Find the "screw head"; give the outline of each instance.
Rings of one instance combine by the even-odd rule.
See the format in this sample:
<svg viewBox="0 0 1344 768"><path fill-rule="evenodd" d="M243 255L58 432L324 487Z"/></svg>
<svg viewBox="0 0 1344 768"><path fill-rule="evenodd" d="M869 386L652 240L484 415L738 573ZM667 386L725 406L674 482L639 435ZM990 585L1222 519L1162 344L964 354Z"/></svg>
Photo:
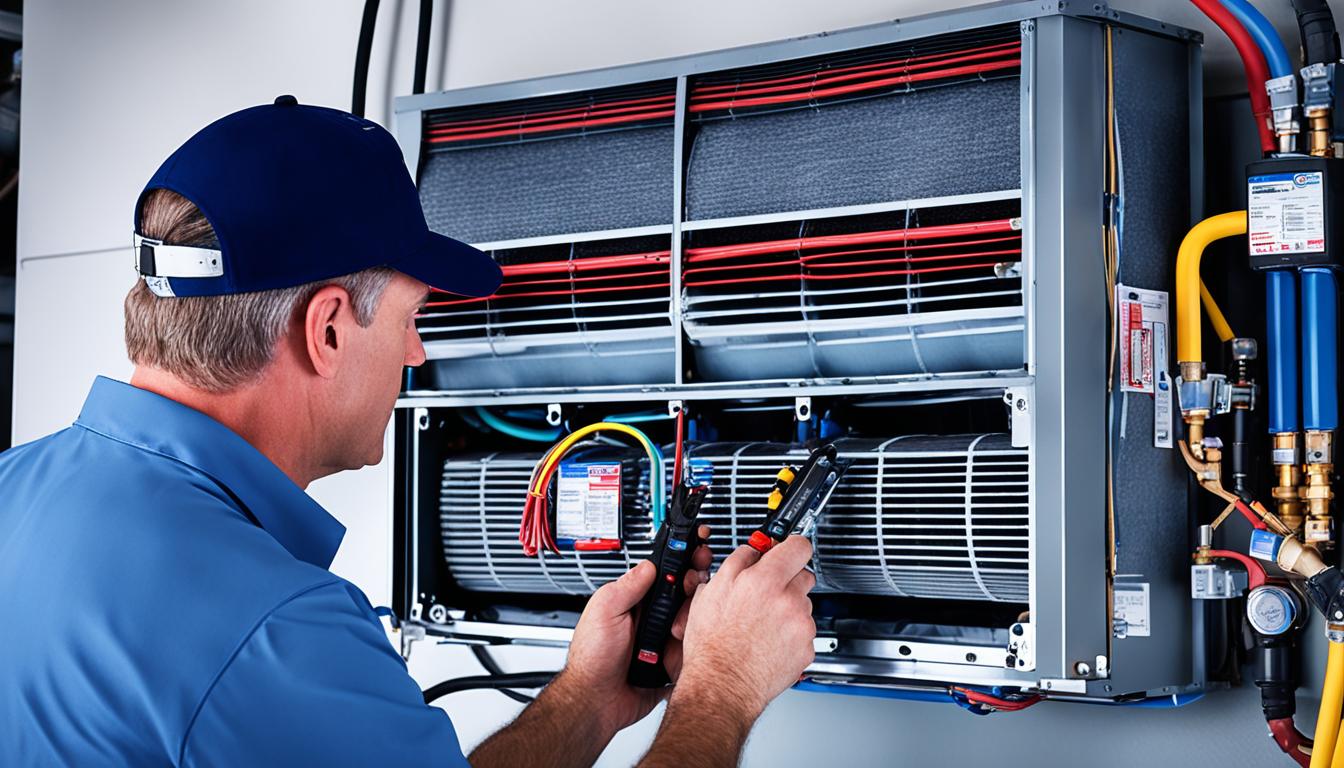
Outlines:
<svg viewBox="0 0 1344 768"><path fill-rule="evenodd" d="M1020 411L1025 411L1027 406L1025 399L1018 399L1015 404L1016 409Z"/></svg>
<svg viewBox="0 0 1344 768"><path fill-rule="evenodd" d="M1080 661L1075 664L1074 669L1077 674L1083 676L1089 675L1091 672L1091 666L1085 662Z"/></svg>

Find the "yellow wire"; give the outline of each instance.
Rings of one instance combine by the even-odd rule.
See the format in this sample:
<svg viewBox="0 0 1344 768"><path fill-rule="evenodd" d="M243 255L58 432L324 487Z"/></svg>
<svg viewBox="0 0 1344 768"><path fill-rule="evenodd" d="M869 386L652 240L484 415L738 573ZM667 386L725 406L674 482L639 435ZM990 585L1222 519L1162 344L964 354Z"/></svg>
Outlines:
<svg viewBox="0 0 1344 768"><path fill-rule="evenodd" d="M1341 706L1344 702L1344 643L1329 642L1329 646L1325 678L1314 736L1312 757L1310 763L1310 768L1327 768L1331 766L1336 749L1336 742L1340 729Z"/></svg>
<svg viewBox="0 0 1344 768"><path fill-rule="evenodd" d="M1227 342L1236 337L1234 333L1217 303L1201 279L1200 284L1200 295L1204 309L1220 341Z"/></svg>
<svg viewBox="0 0 1344 768"><path fill-rule="evenodd" d="M537 479L546 477L555 465L573 445L586 436L601 431L614 431L623 433L635 438L643 446L650 457L651 462L656 461L656 452L646 436L637 430L625 424L612 422L601 422L578 429L556 444L543 460L540 466L541 471L536 474ZM534 488L528 489L533 496L540 496L545 490ZM651 463L651 470L655 469Z"/></svg>
<svg viewBox="0 0 1344 768"><path fill-rule="evenodd" d="M1177 362L1203 362L1200 320L1200 286L1199 267L1204 250L1212 241L1246 233L1246 212L1242 210L1218 215L1204 220L1191 229L1182 242L1177 255L1176 279Z"/></svg>

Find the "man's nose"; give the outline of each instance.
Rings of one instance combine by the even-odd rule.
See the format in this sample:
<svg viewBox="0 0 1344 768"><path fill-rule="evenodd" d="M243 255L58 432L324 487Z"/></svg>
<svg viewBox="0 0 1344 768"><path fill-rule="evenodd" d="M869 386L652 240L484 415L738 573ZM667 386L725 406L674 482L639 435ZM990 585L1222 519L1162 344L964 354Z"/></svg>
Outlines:
<svg viewBox="0 0 1344 768"><path fill-rule="evenodd" d="M407 347L406 357L404 362L405 366L416 367L424 363L427 358L423 344L417 328L413 326L407 331L411 337L410 342Z"/></svg>

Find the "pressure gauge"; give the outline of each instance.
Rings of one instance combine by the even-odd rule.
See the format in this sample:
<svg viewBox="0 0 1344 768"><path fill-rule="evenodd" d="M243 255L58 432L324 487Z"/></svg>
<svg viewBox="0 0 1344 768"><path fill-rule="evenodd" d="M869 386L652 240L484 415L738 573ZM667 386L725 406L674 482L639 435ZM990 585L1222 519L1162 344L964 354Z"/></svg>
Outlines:
<svg viewBox="0 0 1344 768"><path fill-rule="evenodd" d="M1289 590L1275 586L1261 586L1251 591L1247 597L1246 608L1247 617L1253 629L1263 635L1275 636L1284 633L1291 627L1296 617L1298 609L1297 599Z"/></svg>

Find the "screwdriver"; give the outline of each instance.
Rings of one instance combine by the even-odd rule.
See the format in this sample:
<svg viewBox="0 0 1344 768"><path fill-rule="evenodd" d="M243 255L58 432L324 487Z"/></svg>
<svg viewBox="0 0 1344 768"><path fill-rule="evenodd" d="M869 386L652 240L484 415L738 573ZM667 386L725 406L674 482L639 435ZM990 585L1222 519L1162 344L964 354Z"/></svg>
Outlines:
<svg viewBox="0 0 1344 768"><path fill-rule="evenodd" d="M658 532L650 558L658 570L655 582L641 602L634 649L627 677L629 684L641 688L661 688L672 682L662 662L675 618L686 598L684 578L691 565L692 556L699 544L696 520L708 489L706 485L688 485L678 482L674 489L667 516Z"/></svg>
<svg viewBox="0 0 1344 768"><path fill-rule="evenodd" d="M811 534L817 519L842 476L852 462L838 459L836 449L832 443L815 448L800 470L787 466L780 471L767 503L770 513L765 521L749 538L748 544L763 554L794 532L807 536Z"/></svg>

